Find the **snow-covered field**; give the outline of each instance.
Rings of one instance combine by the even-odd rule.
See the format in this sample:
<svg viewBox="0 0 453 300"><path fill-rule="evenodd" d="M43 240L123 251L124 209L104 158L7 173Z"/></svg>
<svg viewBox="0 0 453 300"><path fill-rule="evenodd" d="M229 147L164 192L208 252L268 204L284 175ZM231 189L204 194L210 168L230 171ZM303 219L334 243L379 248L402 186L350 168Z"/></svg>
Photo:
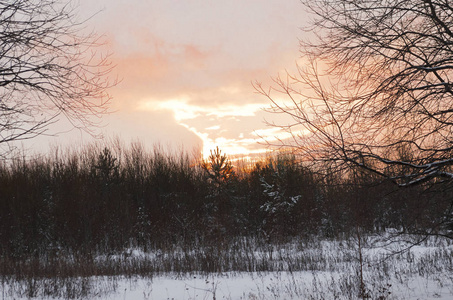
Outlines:
<svg viewBox="0 0 453 300"><path fill-rule="evenodd" d="M186 274L167 272L156 274L129 276L76 278L60 280L53 278L31 280L20 282L3 278L0 297L7 299L51 298L56 299L80 298L93 299L130 299L134 300L151 299L320 299L453 299L453 243L447 240L431 238L399 254L388 255L403 250L411 243L402 241L401 236L396 243L389 243L387 239L380 241L380 237L368 237L362 239L360 244L354 239L339 241L320 241L302 245L294 243L273 247L268 252L258 248L252 251L257 264L266 259L272 271L258 271L248 272L230 271L218 273L196 272ZM148 253L135 249L127 251L127 260L156 260L164 254ZM117 256L110 256L108 259L126 263ZM249 254L243 254L250 259Z"/></svg>
<svg viewBox="0 0 453 300"><path fill-rule="evenodd" d="M354 289L349 290L352 278L348 274L320 272L275 272L264 274L252 274L246 273L205 276L196 276L185 278L177 278L164 276L152 279L119 280L116 293L99 297L99 299L184 299L325 299L360 299L359 294L354 293ZM441 275L437 278L427 279L422 276L407 277L402 284L396 280L386 280L382 282L374 282L372 288L379 288L369 294L369 299L453 299L453 289L451 277Z"/></svg>

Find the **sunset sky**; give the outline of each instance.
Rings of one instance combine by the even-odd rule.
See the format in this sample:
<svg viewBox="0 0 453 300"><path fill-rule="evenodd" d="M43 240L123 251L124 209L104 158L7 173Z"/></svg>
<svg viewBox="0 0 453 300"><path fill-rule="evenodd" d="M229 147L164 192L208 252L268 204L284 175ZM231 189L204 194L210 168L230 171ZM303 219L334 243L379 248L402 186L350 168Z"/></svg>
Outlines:
<svg viewBox="0 0 453 300"><path fill-rule="evenodd" d="M112 54L111 58L116 67L112 75L121 79L120 83L111 90L113 113L104 119L105 126L100 130L107 136L118 136L126 142L138 140L148 146L158 143L164 146L183 147L189 150L198 147L207 153L218 145L226 154L244 154L262 151L264 146L257 142L264 142L259 136L271 138L278 133L265 125L264 119L271 121L278 116L265 113L262 109L270 105L267 99L255 92L252 83L257 81L267 85L271 83L271 79L286 69L293 69L299 57L299 39L303 38L304 33L300 28L308 23L303 6L299 0L231 0L227 1L201 0L104 0L98 1L80 0L80 17L86 17L98 12L87 23L87 28L92 28L99 34L105 35L106 46ZM57 141L90 140L77 131L58 135Z"/></svg>

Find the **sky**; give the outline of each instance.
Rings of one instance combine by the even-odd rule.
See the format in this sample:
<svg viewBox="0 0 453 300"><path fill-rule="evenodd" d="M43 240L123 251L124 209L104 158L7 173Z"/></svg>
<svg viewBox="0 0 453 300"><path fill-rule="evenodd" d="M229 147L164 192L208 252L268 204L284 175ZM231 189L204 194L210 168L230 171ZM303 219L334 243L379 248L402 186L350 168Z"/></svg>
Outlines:
<svg viewBox="0 0 453 300"><path fill-rule="evenodd" d="M85 26L104 36L106 51L110 52L115 69L110 76L120 78L119 83L108 91L112 97L111 110L114 112L103 118L103 127L99 130L107 137L118 137L125 142L139 141L148 147L157 144L166 147L203 150L204 156L217 146L226 154L249 154L265 151L264 139L272 140L279 132L265 124L265 120L273 122L278 116L267 113L262 109L270 106L269 100L255 92L252 82L261 82L266 86L280 73L294 69L299 56L299 41L304 33L301 29L308 21L300 0L147 0L79 0L79 16L83 18L90 17ZM78 131L71 131L48 139L46 143L73 143L77 141L89 141L90 137Z"/></svg>

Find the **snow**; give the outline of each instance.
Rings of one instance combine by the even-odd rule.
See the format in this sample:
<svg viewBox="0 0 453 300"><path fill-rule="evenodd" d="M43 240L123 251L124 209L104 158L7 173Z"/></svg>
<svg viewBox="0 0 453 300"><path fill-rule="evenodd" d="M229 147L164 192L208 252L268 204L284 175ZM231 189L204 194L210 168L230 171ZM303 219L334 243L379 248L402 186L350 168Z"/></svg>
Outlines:
<svg viewBox="0 0 453 300"><path fill-rule="evenodd" d="M131 300L166 299L170 300L175 299L191 300L200 299L307 299L311 297L315 299L351 299L349 293L342 297L335 294L335 290L341 285L341 273L319 272L273 272L268 274L248 273L243 273L201 276L196 275L185 278L181 278L169 276L161 276L150 279L145 278L125 279L119 279L115 293L100 296L91 299ZM381 294L389 297L381 299L453 299L453 292L451 282L445 284L417 276L413 278L403 285L399 285L395 282L390 282L382 287L388 286L391 295L382 289Z"/></svg>
<svg viewBox="0 0 453 300"><path fill-rule="evenodd" d="M432 238L409 248L411 237L400 236L398 241L391 242L388 236L369 236L361 238L362 248L358 248L358 239L313 241L306 244L296 243L270 247L267 251L252 250L255 257L270 261L270 267L274 262L280 269L272 272L234 272L194 274L174 274L166 273L124 277L91 277L87 279L78 279L62 288L74 289L73 298L78 298L106 300L181 299L185 300L206 299L247 299L251 300L266 299L363 299L360 295L360 269L363 270L364 293L371 299L406 299L410 300L427 299L453 299L453 241ZM8 281L1 284L0 299L27 299L27 284ZM160 259L165 253L147 252L137 249L126 249L123 254L108 257L119 263L129 259ZM83 284L90 288L90 292L86 295L75 287ZM292 271L290 266L299 263L305 271ZM53 279L35 285L42 288L49 286ZM35 298L44 299L37 288ZM71 298L66 296L53 297L57 300ZM359 260L359 250L362 254L363 262ZM400 254L389 255L404 249ZM241 253L245 257L251 254Z"/></svg>

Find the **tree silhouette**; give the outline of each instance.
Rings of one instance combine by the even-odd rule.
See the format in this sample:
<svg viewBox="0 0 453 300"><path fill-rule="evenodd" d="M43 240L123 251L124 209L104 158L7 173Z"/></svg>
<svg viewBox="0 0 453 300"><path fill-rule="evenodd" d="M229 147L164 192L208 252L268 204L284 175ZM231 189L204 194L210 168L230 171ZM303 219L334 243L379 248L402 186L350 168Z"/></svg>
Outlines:
<svg viewBox="0 0 453 300"><path fill-rule="evenodd" d="M93 49L100 45L99 37L91 33L85 34L84 22L79 22L71 3L64 4L55 0L34 1L30 0L14 0L12 1L0 1L0 144L4 147L12 141L28 139L44 133L48 126L62 117L70 121L74 127L93 133L93 126L98 125L98 118L106 112L109 99L106 89L115 83L107 79L112 67L107 57L98 55Z"/></svg>
<svg viewBox="0 0 453 300"><path fill-rule="evenodd" d="M453 163L453 145L452 141L453 123L453 92L451 88L453 75L453 31L453 8L447 0L428 0L354 1L346 0L324 1L306 1L307 6L315 16L313 27L319 35L315 43L302 42L302 55L310 62L304 67L299 67L300 74L276 78L276 87L267 91L258 83L256 88L272 101L272 111L285 113L293 118L293 123L276 125L292 133L293 139L283 142L285 146L294 147L312 159L333 161L361 167L391 179L400 186L414 185L433 180L453 180L453 174L449 168ZM274 91L288 95L289 102L278 101L274 96ZM409 154L401 158L402 151Z"/></svg>

